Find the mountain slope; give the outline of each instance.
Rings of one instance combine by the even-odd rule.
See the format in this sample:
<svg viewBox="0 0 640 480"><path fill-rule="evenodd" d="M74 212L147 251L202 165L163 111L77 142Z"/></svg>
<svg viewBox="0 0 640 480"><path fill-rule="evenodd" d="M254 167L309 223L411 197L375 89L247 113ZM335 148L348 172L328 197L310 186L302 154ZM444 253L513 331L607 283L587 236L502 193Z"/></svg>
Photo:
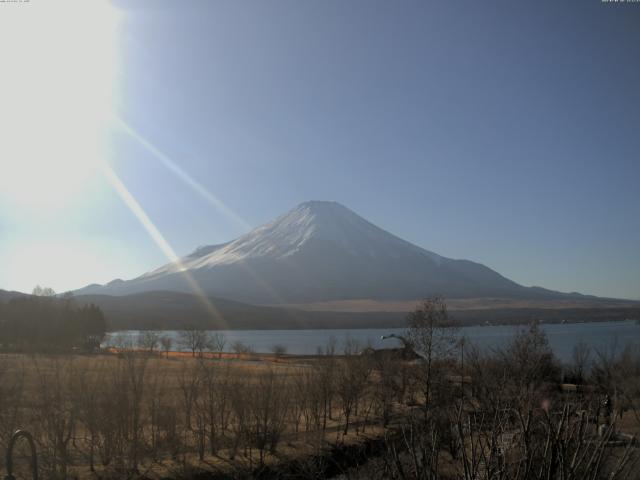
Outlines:
<svg viewBox="0 0 640 480"><path fill-rule="evenodd" d="M414 299L436 294L452 298L489 297L544 298L565 295L543 289L523 287L481 264L469 261L446 258L407 242L377 227L337 202L305 202L269 224L259 227L229 243L202 247L182 259L181 264L169 264L130 281L115 281L103 286L90 286L75 293L87 294L125 295L156 290L191 292L191 287L184 277L185 270L200 286L206 294L244 302L271 304L296 303L365 298L374 299Z"/></svg>
<svg viewBox="0 0 640 480"><path fill-rule="evenodd" d="M15 291L12 291L0 290L0 301L8 301L15 298L19 298L28 296L27 294Z"/></svg>

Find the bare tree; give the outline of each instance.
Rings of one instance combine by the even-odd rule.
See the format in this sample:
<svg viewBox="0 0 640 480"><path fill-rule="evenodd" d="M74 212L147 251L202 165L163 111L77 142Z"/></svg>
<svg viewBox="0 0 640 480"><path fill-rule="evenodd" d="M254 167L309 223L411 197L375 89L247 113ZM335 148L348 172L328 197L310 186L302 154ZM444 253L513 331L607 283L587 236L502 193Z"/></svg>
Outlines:
<svg viewBox="0 0 640 480"><path fill-rule="evenodd" d="M148 330L143 332L138 336L137 343L138 347L152 355L157 348L160 342L160 334L155 331Z"/></svg>
<svg viewBox="0 0 640 480"><path fill-rule="evenodd" d="M150 451L152 457L155 462L159 461L162 448L162 441L161 439L163 427L170 416L166 414L171 410L167 402L168 393L166 370L155 368L150 370L146 384L146 390L144 400L146 405L147 423L145 430L147 433L146 438Z"/></svg>
<svg viewBox="0 0 640 480"><path fill-rule="evenodd" d="M229 384L230 402L233 414L233 419L230 423L230 429L232 434L232 438L230 452L230 459L234 459L240 446L244 443L246 457L247 449L251 449L250 434L250 423L251 407L250 409L251 392L248 380L245 376L245 378L236 378Z"/></svg>
<svg viewBox="0 0 640 480"><path fill-rule="evenodd" d="M533 322L528 329L522 330L515 334L506 347L497 352L504 367L505 379L500 389L503 395L509 396L519 405L536 406L547 394L549 382L556 383L560 380L560 368L548 342L547 336L537 323Z"/></svg>
<svg viewBox="0 0 640 480"><path fill-rule="evenodd" d="M71 397L73 390L71 382L74 377L70 361L56 358L46 364L35 363L34 366L37 373L37 389L35 407L33 411L35 423L39 426L41 442L43 447L41 457L42 463L51 477L66 478L68 468L71 462L70 446L77 420L77 402L72 401Z"/></svg>
<svg viewBox="0 0 640 480"><path fill-rule="evenodd" d="M591 359L591 348L584 342L582 341L574 346L572 354L572 361L570 365L566 376L567 376L571 383L577 383L581 384L585 382L587 374L590 369Z"/></svg>
<svg viewBox="0 0 640 480"><path fill-rule="evenodd" d="M636 345L628 345L624 348L620 348L617 342L606 348L596 350L590 379L599 389L601 393L609 396L613 403L614 416L620 416L630 408L640 421L640 348Z"/></svg>
<svg viewBox="0 0 640 480"><path fill-rule="evenodd" d="M193 327L191 327L184 330L180 331L180 343L182 347L192 352L192 356L195 357L197 352L201 355L205 350L211 348L210 337L207 331Z"/></svg>
<svg viewBox="0 0 640 480"><path fill-rule="evenodd" d="M403 397L403 378L401 360L392 350L389 354L383 354L374 359L376 371L378 378L374 386L373 394L375 399L378 412L382 419L383 428L387 426L391 418L393 407L399 396Z"/></svg>
<svg viewBox="0 0 640 480"><path fill-rule="evenodd" d="M323 352L323 356L319 358L315 366L316 372L315 374L319 391L317 392L320 396L322 400L322 431L325 432L327 427L327 420L332 418L332 402L336 394L337 361L335 357L336 339L332 336L324 350L320 347L319 351Z"/></svg>
<svg viewBox="0 0 640 480"><path fill-rule="evenodd" d="M80 368L75 373L75 384L74 399L78 404L78 418L82 425L86 436L86 443L88 443L88 455L89 467L91 472L95 472L95 464L96 454L100 441L100 417L99 406L105 371L105 366L101 363L94 371Z"/></svg>
<svg viewBox="0 0 640 480"><path fill-rule="evenodd" d="M170 336L166 335L160 338L160 343L163 350L165 352L166 358L169 358L169 354L171 350L173 344L173 340Z"/></svg>
<svg viewBox="0 0 640 480"><path fill-rule="evenodd" d="M32 292L32 295L36 296L45 297L55 297L56 293L52 288L48 287L41 287L40 285L36 285Z"/></svg>
<svg viewBox="0 0 640 480"><path fill-rule="evenodd" d="M277 344L272 346L271 351L277 359L287 354L287 347L281 344Z"/></svg>
<svg viewBox="0 0 640 480"><path fill-rule="evenodd" d="M457 339L455 325L448 314L446 304L441 297L435 297L423 301L408 317L408 329L407 333L408 339L416 353L424 359L424 367L421 371L421 380L425 401L425 408L428 408L431 394L434 370L437 362L451 358L456 348Z"/></svg>
<svg viewBox="0 0 640 480"><path fill-rule="evenodd" d="M260 467L264 464L265 454L267 450L273 455L286 425L285 421L287 417L289 396L285 382L282 377L270 369L269 371L260 375L254 388L255 394L251 396L250 413L250 430L253 441L259 452Z"/></svg>
<svg viewBox="0 0 640 480"><path fill-rule="evenodd" d="M340 362L336 378L336 393L340 400L345 423L343 434L347 435L349 429L352 413L357 413L358 405L370 375L370 363L366 356L351 353L352 351L357 352L359 347L353 346L345 349L345 358Z"/></svg>
<svg viewBox="0 0 640 480"><path fill-rule="evenodd" d="M129 439L129 450L128 455L130 471L137 472L141 453L144 436L143 407L143 396L145 385L145 376L148 364L146 359L129 355L125 357L125 386L127 393L127 400L126 404L128 415L128 425L130 434Z"/></svg>
<svg viewBox="0 0 640 480"><path fill-rule="evenodd" d="M205 431L209 440L210 454L215 455L218 449L218 441L220 434L219 421L219 409L221 406L218 401L219 397L218 392L219 385L218 378L218 366L211 363L202 362L199 366L199 371L200 383L202 387L202 394L198 406L202 413L205 425Z"/></svg>
<svg viewBox="0 0 640 480"><path fill-rule="evenodd" d="M252 352L251 348L242 342L240 341L236 341L232 343L232 348L237 357L238 358L239 358L244 355L248 355Z"/></svg>
<svg viewBox="0 0 640 480"><path fill-rule="evenodd" d="M226 347L227 341L225 335L220 332L214 332L210 337L210 343L213 350L218 352L218 358L221 358L224 351L225 345Z"/></svg>
<svg viewBox="0 0 640 480"><path fill-rule="evenodd" d="M178 382L182 403L182 407L185 417L185 425L187 430L191 431L193 427L192 420L192 414L194 410L196 401L200 394L201 385L200 384L199 365L191 365L185 364L181 369L178 378Z"/></svg>
<svg viewBox="0 0 640 480"><path fill-rule="evenodd" d="M133 348L134 344L132 336L122 332L117 334L110 338L109 343L110 346L120 352L130 350Z"/></svg>

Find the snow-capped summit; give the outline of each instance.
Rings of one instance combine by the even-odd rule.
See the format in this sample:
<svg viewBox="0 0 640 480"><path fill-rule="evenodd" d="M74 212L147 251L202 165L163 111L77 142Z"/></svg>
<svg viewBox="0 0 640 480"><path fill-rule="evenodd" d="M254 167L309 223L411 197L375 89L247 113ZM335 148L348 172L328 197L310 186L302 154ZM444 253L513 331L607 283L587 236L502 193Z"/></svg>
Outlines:
<svg viewBox="0 0 640 480"><path fill-rule="evenodd" d="M189 271L260 259L283 259L297 254L307 248L312 249L319 244L331 245L338 248L356 258L380 259L385 257L399 258L403 249L408 249L431 258L437 264L443 259L439 255L419 248L381 229L362 218L346 207L336 202L324 201L310 201L301 204L268 224L259 227L231 242L224 244L198 247L194 252L183 258L179 264L169 264L140 277L147 279L185 269Z"/></svg>
<svg viewBox="0 0 640 480"><path fill-rule="evenodd" d="M130 281L112 283L98 288L92 286L77 293L100 293L118 295L157 290L190 291L192 287L184 278L184 270L197 281L204 292L220 297L257 303L295 303L345 299L415 299L434 294L442 294L450 297L517 296L540 296L540 292L520 286L486 267L470 261L448 259L403 240L374 225L339 203L324 201L310 201L301 204L272 222L257 228L229 243L200 247L179 262L166 265Z"/></svg>
<svg viewBox="0 0 640 480"><path fill-rule="evenodd" d="M362 218L346 207L336 202L324 201L310 201L301 204L286 214L269 224L254 230L253 237L269 243L271 247L278 245L287 254L292 254L299 250L304 244L314 240L320 240L330 242L345 249L355 256L383 256L391 253L394 248L405 248L414 246L390 234ZM436 262L440 257L432 252L428 252Z"/></svg>

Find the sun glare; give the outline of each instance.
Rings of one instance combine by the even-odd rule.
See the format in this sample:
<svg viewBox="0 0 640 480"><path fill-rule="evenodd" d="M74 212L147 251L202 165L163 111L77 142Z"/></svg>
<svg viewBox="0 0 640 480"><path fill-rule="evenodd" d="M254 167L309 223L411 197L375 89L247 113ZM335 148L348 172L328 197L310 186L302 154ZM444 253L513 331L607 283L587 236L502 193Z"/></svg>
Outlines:
<svg viewBox="0 0 640 480"><path fill-rule="evenodd" d="M53 2L36 2L17 4L3 10L0 20L3 41L1 47L3 66L2 87L0 91L0 130L4 134L0 146L0 198L9 208L49 212L81 200L82 194L94 179L104 157L105 135L113 107L115 79L115 46L118 17L115 9L107 1L61 0Z"/></svg>

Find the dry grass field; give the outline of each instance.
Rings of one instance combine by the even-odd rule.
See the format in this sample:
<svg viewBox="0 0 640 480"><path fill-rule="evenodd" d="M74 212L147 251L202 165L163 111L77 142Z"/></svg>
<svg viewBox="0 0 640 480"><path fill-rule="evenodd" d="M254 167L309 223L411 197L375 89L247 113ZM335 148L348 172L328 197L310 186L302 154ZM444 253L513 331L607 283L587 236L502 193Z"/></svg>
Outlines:
<svg viewBox="0 0 640 480"><path fill-rule="evenodd" d="M110 353L98 355L46 355L4 354L0 358L0 442L4 450L11 432L18 427L32 432L37 441L41 474L46 478L103 478L133 475L153 478L185 476L200 470L225 472L230 475L318 453L325 444L359 442L371 435L380 434L379 411L370 387L371 367L361 362L357 372L346 372L344 360L296 357L278 358L266 355L205 354L194 357L189 353L173 352L168 354ZM340 398L345 398L349 406L349 428L345 429L345 412ZM18 471L26 475L28 461L22 457L18 462ZM336 381L340 371L345 375L342 396ZM359 384L348 376L360 374Z"/></svg>
<svg viewBox="0 0 640 480"><path fill-rule="evenodd" d="M353 478L474 479L496 464L510 476L491 476L487 478L525 480L530 470L558 470L558 453L586 459L603 459L599 465L587 460L566 479L592 478L596 467L620 480L640 458L634 437L640 434L640 354L631 348L609 356L595 355L587 370L586 351L570 365L560 366L553 356L543 332L535 326L516 335L502 351L484 353L467 347L463 364L458 344L447 343L448 327L436 327L430 322L412 327L414 345L422 345L423 360L402 350L368 351L348 342L339 354L329 345L317 356L164 352L137 350L110 350L94 355L5 353L0 355L0 446L3 452L12 433L18 428L29 430L36 440L41 479L177 478L332 478L344 470ZM28 461L23 443L17 451L18 478L28 478Z"/></svg>
<svg viewBox="0 0 640 480"><path fill-rule="evenodd" d="M450 311L509 309L536 309L611 308L637 306L639 302L611 299L574 298L547 300L524 300L505 298L484 298L447 299L447 303ZM358 313L363 312L411 312L422 300L387 300L355 299L353 300L340 300L299 304L288 304L286 307L309 311L344 312Z"/></svg>

